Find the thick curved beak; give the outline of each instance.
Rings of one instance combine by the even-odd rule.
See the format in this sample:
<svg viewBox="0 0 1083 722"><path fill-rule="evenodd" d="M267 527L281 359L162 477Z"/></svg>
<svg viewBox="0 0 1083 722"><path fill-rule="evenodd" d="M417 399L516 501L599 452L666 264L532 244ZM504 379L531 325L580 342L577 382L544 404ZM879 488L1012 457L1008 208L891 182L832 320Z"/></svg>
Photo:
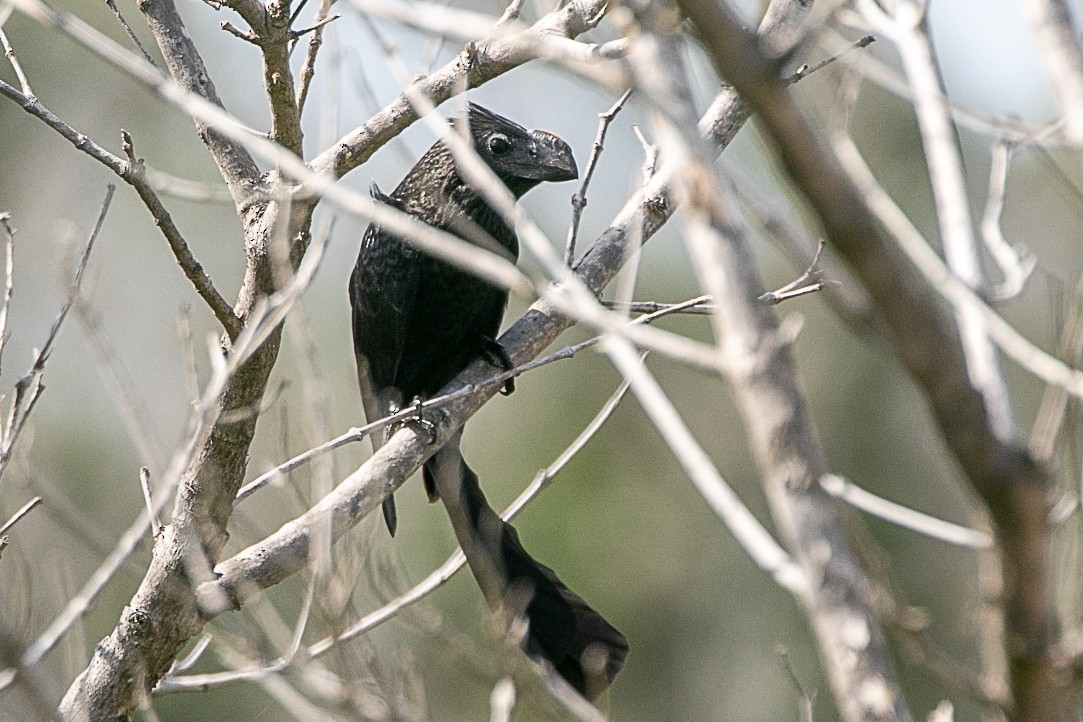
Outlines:
<svg viewBox="0 0 1083 722"><path fill-rule="evenodd" d="M531 130L530 134L532 141L531 152L534 162L523 176L533 180L548 182L559 182L578 179L578 171L570 146L558 136L543 130Z"/></svg>

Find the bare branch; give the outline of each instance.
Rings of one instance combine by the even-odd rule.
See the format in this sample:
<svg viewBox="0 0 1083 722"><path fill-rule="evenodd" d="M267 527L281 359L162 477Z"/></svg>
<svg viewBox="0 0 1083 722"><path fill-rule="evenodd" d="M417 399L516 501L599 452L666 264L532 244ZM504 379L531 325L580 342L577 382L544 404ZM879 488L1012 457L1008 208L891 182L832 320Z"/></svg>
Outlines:
<svg viewBox="0 0 1083 722"><path fill-rule="evenodd" d="M862 49L875 42L875 37L871 35L865 35L850 44L841 50L823 59L811 64L804 64L798 67L796 71L789 76L788 82L795 83L812 74L839 60L853 50Z"/></svg>
<svg viewBox="0 0 1083 722"><path fill-rule="evenodd" d="M55 319L43 344L35 353L31 368L15 383L15 393L0 432L0 476L6 471L16 442L44 389L43 376L54 344L69 313L79 297L84 273L94 245L109 209L115 187L109 184L95 224L84 247L68 291L68 298Z"/></svg>
<svg viewBox="0 0 1083 722"><path fill-rule="evenodd" d="M106 4L114 14L120 24L121 24L129 38L142 55L145 60L152 65L157 66L154 60L137 37L131 27L118 8L116 4L115 0L106 0Z"/></svg>
<svg viewBox="0 0 1083 722"><path fill-rule="evenodd" d="M822 272L818 267L825 244L821 241L811 263L801 275L793 281L776 290L763 293L757 298L760 302L772 305L776 305L785 301L822 290L827 284L822 277Z"/></svg>
<svg viewBox="0 0 1083 722"><path fill-rule="evenodd" d="M516 698L515 685L511 678L504 677L494 687L490 696L490 722L510 722L512 712L515 706Z"/></svg>
<svg viewBox="0 0 1083 722"><path fill-rule="evenodd" d="M1037 263L1037 257L1031 254L1024 245L1011 246L1004 237L1001 227L1001 218L1004 210L1006 189L1012 147L1003 141L993 145L986 204L981 223L981 236L990 255L997 265L1004 280L990 289L990 297L999 301L1014 298L1020 294Z"/></svg>
<svg viewBox="0 0 1083 722"><path fill-rule="evenodd" d="M235 338L240 330L241 322L234 312L231 306L219 292L204 269L191 252L186 241L175 225L170 215L147 181L143 161L136 157L131 135L122 129L122 148L128 161L120 176L134 188L155 220L186 277L223 326L230 338Z"/></svg>
<svg viewBox="0 0 1083 722"><path fill-rule="evenodd" d="M493 27L491 34L494 36L498 36L511 24L518 20L521 12L522 7L525 3L525 0L511 0L504 12Z"/></svg>
<svg viewBox="0 0 1083 722"><path fill-rule="evenodd" d="M851 544L835 505L815 482L827 472L827 461L801 386L791 348L793 333L777 323L762 297L762 288L744 229L733 221L725 188L698 133L682 50L670 28L671 19L653 3L633 5L638 29L629 59L636 82L655 111L665 164L680 167L678 194L684 200L688 242L701 286L716 299L713 327L723 370L731 384L778 533L795 556L785 559L799 585L787 585L775 579L801 602L816 638L841 719L854 721L911 719L876 610L869 601L870 583ZM703 25L720 22L720 8L713 3L680 2L709 45L713 39ZM680 418L655 420L655 425L664 436ZM674 450L678 459L687 466L690 449ZM743 543L744 548L761 565L755 548ZM762 52L759 40L746 36ZM859 644L848 630L858 630Z"/></svg>
<svg viewBox="0 0 1083 722"><path fill-rule="evenodd" d="M35 496L26 503L7 520L4 524L0 525L0 537L7 532L22 518L42 502L41 496Z"/></svg>
<svg viewBox="0 0 1083 722"><path fill-rule="evenodd" d="M14 231L10 226L9 222L11 218L10 214L6 212L0 212L0 227L3 231L4 237L4 246L5 258L3 279L3 296L0 302L0 361L2 361L3 352L6 346L8 321L13 290L14 256Z"/></svg>
<svg viewBox="0 0 1083 722"><path fill-rule="evenodd" d="M573 263L575 255L575 246L582 212L587 204L586 193L602 151L607 130L634 90L629 87L607 111L599 114L599 122L597 134L585 169L579 190L572 197L572 215L566 245L564 258L565 264L570 267Z"/></svg>
<svg viewBox="0 0 1083 722"><path fill-rule="evenodd" d="M993 542L989 535L980 531L941 520L877 496L857 486L850 481L835 474L827 474L818 481L826 492L871 515L932 538L965 548L982 549L990 548Z"/></svg>
<svg viewBox="0 0 1083 722"><path fill-rule="evenodd" d="M16 102L26 111L43 122L81 151L108 168L135 190L154 218L185 274L232 338L239 330L240 322L229 305L217 290L202 267L190 252L182 235L173 222L170 215L147 180L141 160L135 157L130 135L125 131L121 131L127 160L113 154L69 125L37 101L27 97L0 79L0 93Z"/></svg>
<svg viewBox="0 0 1083 722"><path fill-rule="evenodd" d="M306 54L299 75L297 97L295 103L299 113L303 113L309 89L315 73L316 60L323 41L323 30L327 23L339 16L328 17L332 0L321 0L320 6L317 11L311 35L306 48Z"/></svg>
<svg viewBox="0 0 1083 722"><path fill-rule="evenodd" d="M394 101L374 116L364 125L350 132L312 161L309 166L317 174L329 173L336 177L340 177L367 160L373 152L416 120L418 116L409 99L411 95L428 97L436 106L466 88L477 87L491 79L537 56L537 50L545 39L555 37L574 38L592 27L591 22L607 4L602 0L575 0L544 16L529 28L500 38L489 40L480 46L470 45L454 60L430 75L415 81ZM409 16L424 17L431 13L419 13L416 6L409 6ZM486 31L473 37L483 37L492 22L486 19ZM382 1L379 6L385 9L389 4Z"/></svg>
<svg viewBox="0 0 1083 722"><path fill-rule="evenodd" d="M847 177L836 158L824 150L777 75L776 66L730 14L709 1L678 0L701 33L715 67L759 114L766 134L774 140L787 171L816 210L835 248L848 258L874 298L889 327L896 352L924 390L950 449L990 510L1005 557L1005 607L1009 630L1022 644L1008 645L1018 714L1021 719L1066 719L1074 698L1052 662L1049 646L1059 633L1049 571L1050 541L1047 520L1051 479L1018 441L1005 441L996 435L983 395L972 386L957 329L946 316L937 292L923 279L915 278L879 221L870 213L865 189ZM969 292L966 286L953 277L952 289ZM984 318L989 334L995 334L992 318ZM1065 367L1057 363L1060 380L1066 380Z"/></svg>
<svg viewBox="0 0 1083 722"><path fill-rule="evenodd" d="M22 92L31 102L36 101L36 97L31 88L28 80L18 60L7 36L3 29L2 24L0 24L0 44L4 48L4 53L16 74L21 86Z"/></svg>
<svg viewBox="0 0 1083 722"><path fill-rule="evenodd" d="M150 470L145 466L140 469L139 478L140 484L148 514L148 518L152 526L152 536L156 537L160 534L164 527L152 500L152 494L150 486Z"/></svg>
<svg viewBox="0 0 1083 722"><path fill-rule="evenodd" d="M877 29L891 38L900 54L914 94L914 104L929 170L929 176L936 204L941 240L949 269L963 283L974 291L985 287L962 168L961 151L944 97L944 91L930 40L925 29L924 3L912 0L896 3L890 12L881 8L872 0L862 0L857 4L864 16ZM968 303L955 309L965 360L972 385L982 394L992 432L1005 442L1011 442L1018 437L1018 427L996 353L978 309Z"/></svg>
<svg viewBox="0 0 1083 722"><path fill-rule="evenodd" d="M788 652L784 647L780 647L778 653L786 674L798 697L799 705L799 722L814 722L814 705L817 694L815 690L808 690L797 676L790 662Z"/></svg>
<svg viewBox="0 0 1083 722"><path fill-rule="evenodd" d="M1050 385L1045 391L1031 431L1030 445L1031 451L1038 459L1048 462L1052 460L1068 409L1069 395L1060 385ZM1079 368L1083 363L1083 280L1076 288L1060 338L1058 354L1071 368Z"/></svg>
<svg viewBox="0 0 1083 722"><path fill-rule="evenodd" d="M1080 46L1077 29L1073 25L1071 9L1062 0L1028 0L1025 5L1037 35L1038 45L1047 70L1048 78L1057 92L1057 99L1063 113L1063 120L1068 136L1078 145L1083 143L1083 50Z"/></svg>

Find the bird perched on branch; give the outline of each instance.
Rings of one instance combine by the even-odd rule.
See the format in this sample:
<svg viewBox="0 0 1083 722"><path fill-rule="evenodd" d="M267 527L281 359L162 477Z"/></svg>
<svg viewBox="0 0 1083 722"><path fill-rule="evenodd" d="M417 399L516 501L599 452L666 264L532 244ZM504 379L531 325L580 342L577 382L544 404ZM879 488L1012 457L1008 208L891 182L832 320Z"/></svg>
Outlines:
<svg viewBox="0 0 1083 722"><path fill-rule="evenodd" d="M367 229L350 282L355 358L366 416L370 422L437 393L477 356L508 366L507 356L495 341L508 298L507 292L421 251L374 224ZM628 652L627 640L600 615L566 587L550 569L538 563L522 547L516 531L489 506L474 474L460 453L461 429L423 465L423 480L431 501L442 499L470 567L489 605L521 614L529 622L524 647L529 655L546 661L582 694L592 699L602 692L619 672ZM427 151L389 196L373 188L374 197L426 223L516 260L519 252L516 234L485 201L482 194L461 175L449 149L440 141ZM541 183L577 179L577 168L569 145L552 133L526 128L472 103L467 116L473 149L517 198ZM396 519L393 497L384 501L384 516L391 534L395 533ZM375 448L387 441L384 434L374 441Z"/></svg>

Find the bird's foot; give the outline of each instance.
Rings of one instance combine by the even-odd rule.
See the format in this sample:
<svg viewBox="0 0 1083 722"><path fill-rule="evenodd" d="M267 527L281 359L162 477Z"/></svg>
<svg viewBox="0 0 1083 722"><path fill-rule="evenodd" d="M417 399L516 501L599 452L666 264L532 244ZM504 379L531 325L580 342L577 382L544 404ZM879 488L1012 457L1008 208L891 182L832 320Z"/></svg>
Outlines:
<svg viewBox="0 0 1083 722"><path fill-rule="evenodd" d="M415 397L413 404L414 415L403 420L398 425L399 427L410 425L423 429L427 433L429 445L435 443L437 438L436 426L424 417L424 403L421 397Z"/></svg>
<svg viewBox="0 0 1083 722"><path fill-rule="evenodd" d="M514 366L503 344L492 338L481 336L481 354L485 361L492 365L510 372ZM514 378L509 378L505 382L500 394L507 396L515 392L515 385Z"/></svg>

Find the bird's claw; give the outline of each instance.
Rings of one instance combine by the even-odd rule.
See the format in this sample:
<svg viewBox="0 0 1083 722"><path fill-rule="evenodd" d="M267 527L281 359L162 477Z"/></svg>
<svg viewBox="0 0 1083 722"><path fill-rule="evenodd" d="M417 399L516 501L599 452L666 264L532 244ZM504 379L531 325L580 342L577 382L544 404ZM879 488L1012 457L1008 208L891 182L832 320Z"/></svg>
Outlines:
<svg viewBox="0 0 1083 722"><path fill-rule="evenodd" d="M496 340L482 335L481 342L481 355L487 363L510 372L514 366L503 344ZM505 381L500 393L505 396L511 395L515 390L515 383L514 378L510 378Z"/></svg>
<svg viewBox="0 0 1083 722"><path fill-rule="evenodd" d="M424 418L423 411L423 400L419 397L415 399L415 416L405 420L404 424L410 424L424 429L427 434L429 444L435 444L437 437L436 425Z"/></svg>
<svg viewBox="0 0 1083 722"><path fill-rule="evenodd" d="M412 404L414 415L392 423L390 426L390 432L389 436L394 434L397 430L410 425L424 429L428 437L428 443L432 444L436 442L437 436L436 426L424 417L424 403L421 397L415 397ZM393 405L390 410L392 414L397 414L401 409Z"/></svg>

